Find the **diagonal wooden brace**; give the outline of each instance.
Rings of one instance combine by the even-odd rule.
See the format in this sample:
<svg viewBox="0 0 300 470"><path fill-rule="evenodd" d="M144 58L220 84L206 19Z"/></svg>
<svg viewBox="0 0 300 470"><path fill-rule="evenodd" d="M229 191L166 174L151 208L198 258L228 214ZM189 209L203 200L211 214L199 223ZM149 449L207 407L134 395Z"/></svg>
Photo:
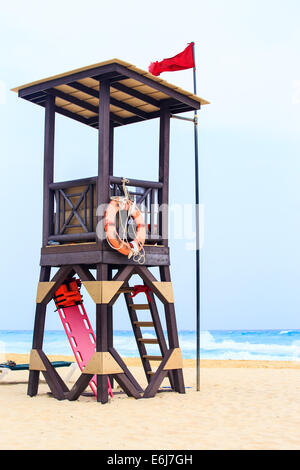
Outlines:
<svg viewBox="0 0 300 470"><path fill-rule="evenodd" d="M32 349L30 355L29 371L41 371L54 397L59 400L64 400L69 390L68 388L45 354L41 349Z"/></svg>
<svg viewBox="0 0 300 470"><path fill-rule="evenodd" d="M154 397L160 386L163 380L167 375L170 370L177 371L182 371L183 363L180 348L175 348L169 350L166 354L160 365L153 376L143 395L144 398L149 398ZM176 391L181 393L185 393L180 390L176 387Z"/></svg>

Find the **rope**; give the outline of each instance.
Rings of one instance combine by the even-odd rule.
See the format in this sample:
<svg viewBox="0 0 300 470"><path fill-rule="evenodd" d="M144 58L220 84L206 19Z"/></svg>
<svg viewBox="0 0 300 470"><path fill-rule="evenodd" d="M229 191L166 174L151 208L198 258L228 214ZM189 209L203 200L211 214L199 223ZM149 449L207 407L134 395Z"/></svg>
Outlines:
<svg viewBox="0 0 300 470"><path fill-rule="evenodd" d="M129 247L130 251L128 258L139 264L145 264L145 251L143 246L140 241L129 242L127 235L128 231L127 228L130 223L135 239L136 237L136 232L134 224L132 224L131 219L132 214L136 206L135 202L131 201L129 192L126 186L129 182L129 180L125 178L122 179L122 184L124 196L122 197L114 196L110 198L113 200L117 200L119 207L119 211L124 211L127 204L129 207L129 211L128 209L125 224L123 221L121 216L119 216L119 226L121 230L122 237L116 232L117 237L122 244L120 245ZM118 251L118 249L113 246L107 238L109 246L114 249Z"/></svg>

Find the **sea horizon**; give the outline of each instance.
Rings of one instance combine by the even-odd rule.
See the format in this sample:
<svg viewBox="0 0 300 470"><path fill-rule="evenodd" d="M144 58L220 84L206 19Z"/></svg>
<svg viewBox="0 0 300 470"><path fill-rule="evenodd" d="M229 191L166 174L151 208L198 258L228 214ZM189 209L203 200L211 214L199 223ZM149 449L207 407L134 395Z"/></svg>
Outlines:
<svg viewBox="0 0 300 470"><path fill-rule="evenodd" d="M285 361L300 361L300 329L259 329L255 330L230 329L226 330L205 330L200 332L200 359L262 360ZM33 330L0 330L0 354L13 353L25 354L30 352L32 341ZM43 350L48 354L73 355L72 350L64 330L45 330ZM114 330L114 345L120 354L125 357L138 357L139 355L135 339L131 330ZM179 330L179 341L184 359L196 359L196 330ZM159 345L147 345L148 354L159 354ZM147 338L155 338L155 332L148 329L147 333L142 334Z"/></svg>

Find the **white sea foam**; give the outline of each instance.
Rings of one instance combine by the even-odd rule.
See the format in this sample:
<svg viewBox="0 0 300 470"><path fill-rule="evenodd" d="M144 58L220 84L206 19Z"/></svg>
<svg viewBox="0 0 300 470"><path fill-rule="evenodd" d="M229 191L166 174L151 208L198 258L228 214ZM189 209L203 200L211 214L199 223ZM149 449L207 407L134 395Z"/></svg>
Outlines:
<svg viewBox="0 0 300 470"><path fill-rule="evenodd" d="M293 334L292 336L287 334L292 330L283 330L274 333L254 332L243 332L243 334L234 331L230 332L216 332L202 331L200 335L201 357L211 359L277 360L300 361L300 338L300 332ZM15 332L1 332L1 339L4 346L1 348L7 353L11 352L20 353L27 353L31 350L32 332ZM44 344L45 351L49 354L68 354L73 353L64 332L46 332ZM122 356L138 356L138 351L137 345L132 331L125 332L115 331L114 341L114 345L118 351ZM179 339L184 358L195 358L196 352L196 335L194 331L188 332L179 332ZM159 345L155 344L146 344L147 353L156 355L160 355ZM148 338L157 338L153 329L147 332L143 330L143 337Z"/></svg>
<svg viewBox="0 0 300 470"><path fill-rule="evenodd" d="M251 343L248 341L243 342L225 339L221 341L216 341L212 334L207 331L202 333L200 337L201 349L204 353L213 353L216 358L229 359L248 359L281 360L294 360L292 361L300 360L300 340L296 340L289 344L261 343Z"/></svg>

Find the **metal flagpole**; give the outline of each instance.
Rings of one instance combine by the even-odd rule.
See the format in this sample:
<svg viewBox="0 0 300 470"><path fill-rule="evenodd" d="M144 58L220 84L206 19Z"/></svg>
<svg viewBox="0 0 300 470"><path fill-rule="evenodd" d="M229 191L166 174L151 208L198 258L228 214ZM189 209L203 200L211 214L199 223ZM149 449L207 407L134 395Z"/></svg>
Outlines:
<svg viewBox="0 0 300 470"><path fill-rule="evenodd" d="M197 109L194 112L194 142L195 164L195 216L196 238L196 385L197 391L200 391L200 227L199 212L200 208L199 173L198 148L198 122ZM194 94L197 95L196 78L195 46L193 42L193 60L194 58L193 76Z"/></svg>
<svg viewBox="0 0 300 470"><path fill-rule="evenodd" d="M200 202L199 179L198 145L198 119L197 110L194 110L194 119L177 116L171 114L171 117L174 118L194 122L194 138L195 172L195 217L196 239L196 310L196 387L197 391L200 391L200 222L199 218ZM194 94L197 95L196 80L196 74L195 51L195 45L193 42L193 58L194 62L193 73L193 82Z"/></svg>

